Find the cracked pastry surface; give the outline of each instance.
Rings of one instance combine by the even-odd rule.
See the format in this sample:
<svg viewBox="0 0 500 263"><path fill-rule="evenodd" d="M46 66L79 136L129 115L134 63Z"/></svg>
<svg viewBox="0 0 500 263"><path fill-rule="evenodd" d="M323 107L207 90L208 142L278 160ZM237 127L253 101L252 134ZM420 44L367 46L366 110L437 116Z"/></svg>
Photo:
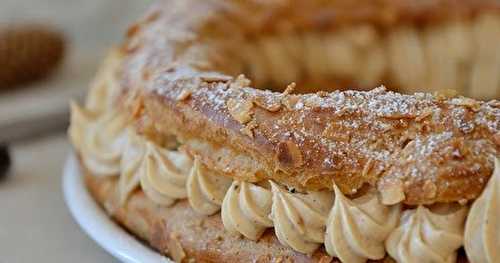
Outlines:
<svg viewBox="0 0 500 263"><path fill-rule="evenodd" d="M375 187L367 192L361 191L358 197L347 197L336 187L335 193L327 191L301 193L292 188L285 188L272 181L267 184L236 181L204 166L196 156L192 162L189 150L184 150L186 144L175 150L162 149L167 145L147 139L147 134L138 134L133 122L127 122L122 132L114 132L110 134L127 134L123 151L119 156L120 171L106 178L120 177L114 183L118 197L109 203L102 203L111 213L129 205L137 187L141 187L149 201L160 207L167 207L175 205L174 199L182 199L187 197L190 208L200 215L221 217L221 224L229 233L241 233L250 240L260 240L266 236L266 229L274 227L278 248L306 253L306 263L318 259L310 256L320 251L321 258L335 256L346 262L364 262L369 259L376 260L385 260L385 250L393 257L402 262L407 258L427 260L432 257L433 250L416 251L409 242L409 247L394 245L403 243L396 241L402 238L407 241L413 241L422 233L435 238L424 238L425 242L431 242L428 247L445 246L437 251L450 253L442 256L450 262L454 262L458 248L462 245L463 235L463 220L468 207L458 205L460 209L454 209L448 205L442 204L443 209L434 209L436 216L427 215L428 209L423 206L418 206L415 219L409 220L413 210L406 210L400 220L401 205L385 206L375 192ZM102 123L100 116L108 116L107 112L102 112L92 119L77 118L84 110L73 104L73 122L69 132L75 146L82 156L85 145L94 143L84 139L86 134L94 135L93 129L86 128L96 125L107 127L107 123ZM456 226L444 229L451 232L449 242L442 242L439 226L443 221L456 222ZM82 158L82 166L88 170L90 180L99 180L92 174L100 171L99 167L87 166ZM170 237L167 247L180 247L178 239L184 235L175 234L175 238ZM158 190L163 189L166 184L171 191L164 192L173 199L163 199L167 196L158 196ZM172 257L186 257L186 251L181 252L168 251ZM177 187L172 189L172 172L176 172ZM487 220L481 213L477 213L474 220ZM477 248L468 248L468 253L477 253ZM318 250L325 241L326 251ZM165 180L150 180L160 175ZM135 224L132 231L142 231ZM252 231L253 226L259 226L257 232ZM488 185L495 185L492 177ZM448 210L461 212L446 214ZM486 190L482 195L487 195L492 190ZM154 233L147 233L147 239ZM234 196L239 189L239 197ZM385 239L386 247L381 244ZM152 195L151 189L157 190ZM222 214L217 213L222 207ZM379 222L386 222L383 227ZM108 151L105 147L101 151ZM113 117L108 124L113 122Z"/></svg>
<svg viewBox="0 0 500 263"><path fill-rule="evenodd" d="M226 28L218 28L217 14L236 10L216 4L198 4L196 8L212 10L203 16L191 16L168 27L172 13L195 12L189 3L174 3L167 10L162 3L153 8L145 20L134 26L126 43L127 53L123 68L124 83L131 97L137 97L144 109L142 114L155 123L155 127L160 134L175 134L188 150L199 156L202 163L235 178L250 181L269 179L303 190L333 189L332 178L344 194L356 193L365 183L377 187L382 193L391 191L396 198L385 196L384 200L390 203L402 201L408 204L427 204L477 199L493 169L493 162L486 157L499 151L499 137L500 109L497 101L482 102L460 97L449 98L425 94L403 95L376 89L368 92L352 91L319 92L300 95L265 91L251 88L251 82L243 77L233 77L218 70L219 61L211 57L213 35ZM204 26L208 22L214 28L205 35ZM240 26L231 31L238 32L247 28ZM163 34L165 38L158 38L157 34ZM136 109L133 102L129 108ZM200 41L193 41L197 35ZM207 45L201 39L207 38ZM449 171L456 171L451 177Z"/></svg>
<svg viewBox="0 0 500 263"><path fill-rule="evenodd" d="M483 10L495 11L496 2L462 2L459 6L447 1L436 1L434 6L406 6L399 1L370 5L362 17L341 19L325 14L324 22L315 20L319 8L354 14L356 10L337 2L300 2L305 8L298 13L277 2L230 2L164 1L153 7L145 18L132 27L118 55L120 62L113 64L116 70L101 78L110 91L97 84L91 91L85 108L74 107L70 136L89 174L88 181L96 197L119 221L161 251L182 262L192 258L202 261L257 259L271 263L279 251L297 262L331 262L336 257L345 262L427 260L453 262L465 259L457 250L465 244L467 254L477 258L483 248L485 254L494 253L496 231L484 223L496 210L490 201L495 199L493 170L500 151L500 105L498 100L482 101L442 93L405 95L379 88L368 91L333 91L326 85L324 90L312 89L301 80L303 74L317 83L328 83L327 75L343 74L376 79L387 65L366 63L374 72L355 72L359 65L353 62L359 55L352 47L371 46L369 29L338 31L334 24L349 26L368 21L389 32L399 32L398 24L428 26L457 21L485 23L484 32L489 32L497 17L484 20ZM264 250L238 256L224 251L208 256L192 237L212 231L219 232L223 239L243 235L233 246ZM172 209L176 211L173 216L194 211L201 218L216 218L216 229L192 229L183 234L156 226L174 224L162 214ZM110 163L105 157L103 163L118 164L118 170L109 170L107 180L93 177L100 174L99 166L86 164L88 146L96 141L101 142L94 152L100 157L104 151L122 149ZM112 130L92 137L94 127L106 131L111 122L98 122L114 110L124 115L122 131ZM97 189L104 188L99 181L118 191L118 199L107 200ZM126 206L145 207L150 221L139 213L130 218ZM335 59L340 65L324 59L317 50L323 46L332 55L346 54ZM127 130L131 131L117 147L98 136L117 138ZM280 27L287 24L302 33L277 36ZM388 6L398 15L388 20L379 13ZM236 52L226 46L237 47L242 34L249 45ZM316 28L331 35L332 43L317 38ZM469 92L471 88L447 79L437 81L439 87L449 82ZM241 22L242 13L253 8L258 11L252 18ZM413 89L412 80L393 74L406 88ZM402 32L396 39L413 39L417 33ZM467 244L474 237L484 243L481 249ZM472 236L466 229L480 228L479 236ZM270 83L281 92L253 88L264 88ZM220 244L210 243L219 249L228 244L216 237ZM452 19L446 15L450 8L456 12ZM260 35L272 40L257 39L254 46L253 38ZM285 65L299 66L286 72ZM299 78L297 83L287 83L292 78ZM490 82L491 75L480 73ZM348 43L341 36L350 34ZM86 111L91 118L80 118ZM295 40L282 42L281 37ZM274 63L264 63L270 57ZM454 224L444 225L443 220Z"/></svg>

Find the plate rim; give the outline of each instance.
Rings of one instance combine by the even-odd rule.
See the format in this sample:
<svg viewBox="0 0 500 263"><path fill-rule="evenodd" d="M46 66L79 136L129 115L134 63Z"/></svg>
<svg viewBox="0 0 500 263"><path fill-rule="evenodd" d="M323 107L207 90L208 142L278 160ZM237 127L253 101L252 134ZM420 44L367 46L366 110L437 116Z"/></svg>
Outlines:
<svg viewBox="0 0 500 263"><path fill-rule="evenodd" d="M64 198L66 205L69 209L72 216L82 230L95 242L106 251L116 258L123 262L130 263L156 263L160 262L165 263L173 263L173 261L148 247L126 231L112 220L95 201L86 188L75 153L72 150L68 155L64 164L62 185Z"/></svg>

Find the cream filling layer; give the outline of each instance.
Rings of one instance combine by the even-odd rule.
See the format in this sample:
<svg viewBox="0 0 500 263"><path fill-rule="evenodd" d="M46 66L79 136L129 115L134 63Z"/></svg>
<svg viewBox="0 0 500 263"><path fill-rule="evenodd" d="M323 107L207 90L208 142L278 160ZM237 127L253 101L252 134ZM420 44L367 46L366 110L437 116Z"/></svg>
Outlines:
<svg viewBox="0 0 500 263"><path fill-rule="evenodd" d="M123 206L129 195L140 185L146 195L152 200L159 205L168 206L174 203L178 199L182 199L187 197L186 183L188 174L192 166L192 160L184 154L178 151L165 150L151 142L144 139L131 130L128 135L128 143L121 161L121 166L122 172L119 180L120 200Z"/></svg>
<svg viewBox="0 0 500 263"><path fill-rule="evenodd" d="M456 262L456 251L462 246L463 238L464 224L468 209L464 206L454 205L443 205L432 208L427 208L423 206L418 206L418 208L404 211L402 215L400 225L390 234L385 243L388 254L398 262L402 263L421 262L441 262L452 263Z"/></svg>
<svg viewBox="0 0 500 263"><path fill-rule="evenodd" d="M308 254L313 252L323 243L327 216L333 202L333 194L330 192L313 192L305 194L297 193L293 194L283 188L270 180L272 190L273 198L271 213L271 217L274 223L275 232L277 237L281 243L290 247L297 251Z"/></svg>
<svg viewBox="0 0 500 263"><path fill-rule="evenodd" d="M187 190L185 186L187 181L187 177L192 166L192 160L185 154L178 151L171 151L162 149L149 141L147 144L146 164L144 169L145 171L141 177L140 183L142 188L148 197L158 204L167 206L171 204L177 199L182 199L187 197Z"/></svg>
<svg viewBox="0 0 500 263"><path fill-rule="evenodd" d="M126 202L129 195L140 185L147 196L155 202L162 205L170 205L177 199L187 198L186 180L193 165L190 158L184 154L177 151L166 150L148 141L135 133L133 129L127 127L127 119L116 111L106 112L99 114L71 103L71 125L69 129L69 136L73 144L77 148L86 167L94 174L100 176L119 176L119 198L122 205Z"/></svg>
<svg viewBox="0 0 500 263"><path fill-rule="evenodd" d="M94 112L101 113L112 110L114 106L114 104L120 93L120 82L118 79L118 74L123 57L120 51L116 50L111 50L100 67L93 81L85 102L85 108Z"/></svg>
<svg viewBox="0 0 500 263"><path fill-rule="evenodd" d="M399 225L395 229L401 210L400 206L384 206L379 201L377 195L370 193L355 199L346 198L337 188L334 194L330 192L293 193L271 181L271 189L250 183L235 181L219 175L208 169L197 158L193 161L184 153L166 150L138 135L131 129L127 129L127 119L115 111L98 114L72 104L72 123L69 130L69 135L74 145L79 151L86 167L96 175L119 175L120 201L124 204L131 193L140 186L148 197L157 204L167 206L179 199L187 198L194 210L203 215L212 215L222 209L223 224L228 231L239 233L252 240L257 240L267 228L274 226L276 235L281 243L303 253L313 253L323 242L329 254L348 262L364 262L368 259L380 259L386 251L399 262L439 261L452 263L456 256L456 250L465 242L466 252L472 262L493 262L498 257L500 234L498 205L500 197L499 160L495 159L495 171L483 193L473 205L468 219L464 241L464 223L467 212L467 207L444 206L428 208L421 206L403 213ZM382 244L385 240L385 251Z"/></svg>
<svg viewBox="0 0 500 263"><path fill-rule="evenodd" d="M212 215L219 211L223 201L225 193L231 184L231 179L220 176L209 170L195 157L193 168L191 170L186 184L189 203L194 210L201 214L208 215Z"/></svg>
<svg viewBox="0 0 500 263"><path fill-rule="evenodd" d="M325 246L326 250L329 254L338 258L343 262L366 262L367 258L375 260L384 258L385 254L384 242L391 232L397 225L400 217L401 209L400 205L390 206L383 205L379 200L377 194L373 192L369 192L358 198L352 200L345 197L341 191L335 186L334 190L335 194L335 201L328 218L325 240Z"/></svg>
<svg viewBox="0 0 500 263"><path fill-rule="evenodd" d="M488 183L486 188L481 195L473 204L471 208L470 213L467 219L465 230L465 242L464 246L469 260L473 263L491 263L500 261L500 184L500 160L495 157L495 168L493 174Z"/></svg>
<svg viewBox="0 0 500 263"><path fill-rule="evenodd" d="M251 240L256 240L262 235L266 228L273 226L273 222L269 217L271 212L272 200L272 195L271 191L263 187L251 183L240 181L234 181L226 193L222 205L221 213L222 221L226 230L233 233L239 233Z"/></svg>
<svg viewBox="0 0 500 263"><path fill-rule="evenodd" d="M119 114L117 110L107 112L102 114L98 114L89 110L83 108L72 102L71 105L71 124L68 131L70 139L75 147L79 150L83 162L88 169L94 174L98 176L116 176L121 174L120 164L121 158L126 142L126 134L127 120L123 115Z"/></svg>
<svg viewBox="0 0 500 263"><path fill-rule="evenodd" d="M127 134L127 143L120 163L121 173L118 184L119 194L119 199L121 204L124 205L127 200L129 196L139 185L141 173L144 171L142 169L144 157L146 151L145 146L146 142L136 134L132 129L128 129Z"/></svg>

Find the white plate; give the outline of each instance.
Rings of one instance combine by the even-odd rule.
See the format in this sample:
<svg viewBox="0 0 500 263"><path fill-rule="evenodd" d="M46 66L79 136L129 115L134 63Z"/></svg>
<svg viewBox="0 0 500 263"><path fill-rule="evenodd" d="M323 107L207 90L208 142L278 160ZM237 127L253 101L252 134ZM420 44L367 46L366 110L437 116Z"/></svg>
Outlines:
<svg viewBox="0 0 500 263"><path fill-rule="evenodd" d="M173 263L172 261L151 249L136 239L111 220L97 204L87 190L76 159L73 153L68 156L63 171L63 190L66 203L69 208L72 215L83 230L98 244L111 254L123 262L132 263Z"/></svg>

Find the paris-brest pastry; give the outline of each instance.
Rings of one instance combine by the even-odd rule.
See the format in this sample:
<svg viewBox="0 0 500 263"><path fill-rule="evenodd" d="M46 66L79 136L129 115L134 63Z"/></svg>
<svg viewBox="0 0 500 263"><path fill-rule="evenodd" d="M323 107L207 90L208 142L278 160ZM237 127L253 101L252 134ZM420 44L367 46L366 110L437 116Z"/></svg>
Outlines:
<svg viewBox="0 0 500 263"><path fill-rule="evenodd" d="M135 235L177 262L451 262L493 263L500 260L500 96L500 5L499 1L445 0L322 1L288 0L210 1L176 0L158 2L128 30L126 40L109 55L91 88L84 106L73 103L69 135L78 155L89 190L110 216Z"/></svg>

